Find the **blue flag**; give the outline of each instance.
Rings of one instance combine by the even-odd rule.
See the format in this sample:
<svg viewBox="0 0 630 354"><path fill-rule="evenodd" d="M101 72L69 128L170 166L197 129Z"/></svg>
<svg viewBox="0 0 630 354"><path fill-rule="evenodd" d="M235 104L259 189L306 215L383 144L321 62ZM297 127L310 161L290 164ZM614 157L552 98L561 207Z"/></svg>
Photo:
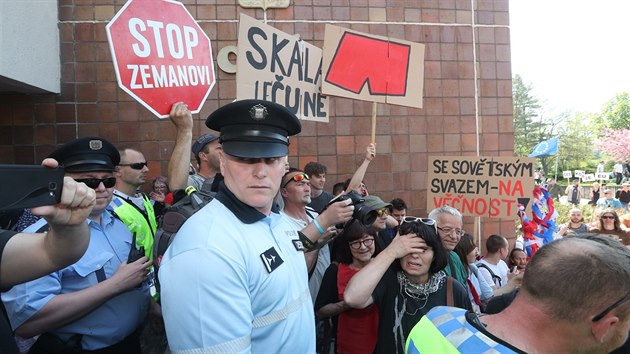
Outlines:
<svg viewBox="0 0 630 354"><path fill-rule="evenodd" d="M529 157L536 157L557 154L558 152L558 137L554 137L546 141L543 141L536 145L533 150Z"/></svg>

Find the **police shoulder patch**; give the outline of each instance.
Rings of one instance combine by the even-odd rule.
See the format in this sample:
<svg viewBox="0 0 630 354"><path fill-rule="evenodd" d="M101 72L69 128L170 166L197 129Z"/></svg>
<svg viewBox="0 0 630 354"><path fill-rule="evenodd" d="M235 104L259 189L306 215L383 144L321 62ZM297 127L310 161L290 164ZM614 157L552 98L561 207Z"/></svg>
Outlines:
<svg viewBox="0 0 630 354"><path fill-rule="evenodd" d="M260 255L262 261L269 274L276 269L284 262L277 252L274 247L272 247Z"/></svg>

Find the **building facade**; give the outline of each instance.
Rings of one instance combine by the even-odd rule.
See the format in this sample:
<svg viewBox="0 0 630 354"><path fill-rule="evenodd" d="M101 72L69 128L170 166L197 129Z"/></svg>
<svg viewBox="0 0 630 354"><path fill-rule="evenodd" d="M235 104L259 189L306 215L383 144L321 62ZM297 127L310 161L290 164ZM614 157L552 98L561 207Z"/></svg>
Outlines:
<svg viewBox="0 0 630 354"><path fill-rule="evenodd" d="M387 201L399 196L408 202L411 215L426 215L427 161L430 155L464 155L513 156L512 91L508 0L292 0L287 8L266 10L240 7L238 0L183 0L186 7L211 39L215 60L221 48L237 44L238 13L245 13L285 32L299 34L302 39L318 47L323 46L325 24L329 23L367 33L412 41L425 44L424 81L424 105L422 109L383 104L378 105L376 138L377 156L367 171L365 182L370 192ZM105 27L125 2L121 0L55 0L57 13L52 15L58 29L60 82L58 92L53 88L35 89L14 84L21 79L11 78L11 67L0 67L0 163L37 164L58 145L77 137L95 135L103 137L118 145L136 147L148 158L152 176L166 175L168 160L174 143L175 129L168 119L160 120L118 87L106 34ZM292 166L303 167L307 162L316 160L328 166L327 188L349 177L363 160L366 146L370 142L372 103L336 97L330 97L329 123L303 122L303 132L291 141L289 160ZM194 137L209 131L204 124L205 118L216 108L236 98L236 75L215 67L218 81L200 113L195 116ZM482 219L482 235L498 233L514 238L514 220ZM27 32L37 27L39 20L23 11L21 22ZM0 41L0 51L3 57L19 40L18 33L9 34L14 41ZM34 68L50 50L40 47L30 59ZM466 218L466 229L472 233L473 218Z"/></svg>

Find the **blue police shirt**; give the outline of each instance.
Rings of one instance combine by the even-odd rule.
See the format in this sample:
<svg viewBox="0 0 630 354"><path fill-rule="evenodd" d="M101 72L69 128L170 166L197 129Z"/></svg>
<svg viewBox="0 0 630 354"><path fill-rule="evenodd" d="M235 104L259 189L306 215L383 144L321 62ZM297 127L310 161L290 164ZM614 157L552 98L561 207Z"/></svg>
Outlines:
<svg viewBox="0 0 630 354"><path fill-rule="evenodd" d="M127 260L131 243L131 233L123 223L105 211L100 224L88 219L90 230L90 241L87 250L80 260L65 268L35 280L15 286L9 291L2 294L2 299L5 304L13 330L21 325L41 309L57 295L71 293L85 289L113 276L121 264ZM150 297L147 283L142 286L117 295L74 322L69 323L51 332L64 341L76 334L82 334L82 349L87 350L95 350L116 344L134 332L145 319L148 312ZM46 222L42 219L25 230L25 232L37 232Z"/></svg>
<svg viewBox="0 0 630 354"><path fill-rule="evenodd" d="M308 286L308 276L302 247L297 233L287 221L273 210L268 217L241 202L222 184L215 199L191 217L182 227L164 255L159 272L162 306L168 341L172 352L234 353L239 352L296 353L315 353L314 313Z"/></svg>

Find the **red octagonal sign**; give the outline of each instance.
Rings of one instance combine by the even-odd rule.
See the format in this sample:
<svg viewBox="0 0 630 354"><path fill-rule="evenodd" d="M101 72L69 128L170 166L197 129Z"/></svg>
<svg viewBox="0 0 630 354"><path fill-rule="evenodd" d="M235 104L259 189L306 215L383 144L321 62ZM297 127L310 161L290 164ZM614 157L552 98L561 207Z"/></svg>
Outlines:
<svg viewBox="0 0 630 354"><path fill-rule="evenodd" d="M172 104L179 101L185 102L193 113L198 113L215 83L215 77L210 40L181 2L168 0L129 0L106 27L109 42L119 86L160 118L167 118Z"/></svg>

